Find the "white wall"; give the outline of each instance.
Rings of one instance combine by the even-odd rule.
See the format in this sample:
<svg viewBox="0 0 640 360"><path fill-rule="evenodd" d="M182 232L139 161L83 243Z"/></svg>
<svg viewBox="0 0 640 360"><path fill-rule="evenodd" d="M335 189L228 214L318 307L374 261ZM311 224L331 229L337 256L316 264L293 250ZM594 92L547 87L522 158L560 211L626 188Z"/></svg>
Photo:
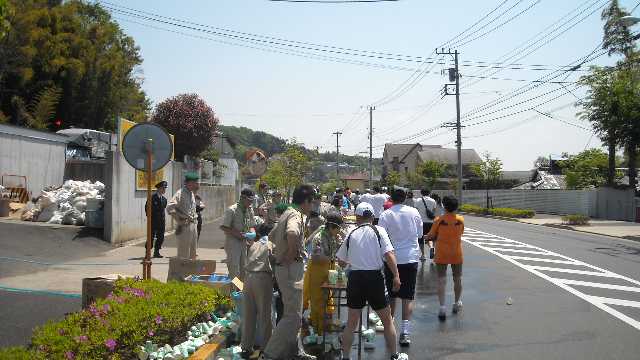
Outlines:
<svg viewBox="0 0 640 360"><path fill-rule="evenodd" d="M600 188L595 190L490 190L490 195L494 207L507 207L519 209L532 209L539 213L562 214L581 214L596 218L615 220L633 221L635 213L633 191ZM482 206L486 206L486 190L464 190L463 195L463 203ZM433 191L441 196L448 195L454 195L452 191Z"/></svg>
<svg viewBox="0 0 640 360"><path fill-rule="evenodd" d="M135 191L135 171L126 161L120 151L108 153L105 174L105 217L104 240L113 244L118 244L146 236L146 216L145 211L146 191ZM165 168L165 180L169 183L166 196L170 199L173 195L173 167L171 161ZM167 224L167 230L172 229L170 220Z"/></svg>
<svg viewBox="0 0 640 360"><path fill-rule="evenodd" d="M43 188L49 186L62 186L65 166L65 155L66 143L60 142L9 134L0 132L0 174L7 174L22 175L27 177L27 187L32 196L38 196Z"/></svg>

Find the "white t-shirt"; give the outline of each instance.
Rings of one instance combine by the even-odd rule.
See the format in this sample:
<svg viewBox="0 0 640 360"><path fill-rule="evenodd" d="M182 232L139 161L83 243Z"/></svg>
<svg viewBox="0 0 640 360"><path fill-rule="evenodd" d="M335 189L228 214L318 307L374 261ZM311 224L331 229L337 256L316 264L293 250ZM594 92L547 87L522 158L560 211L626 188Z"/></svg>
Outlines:
<svg viewBox="0 0 640 360"><path fill-rule="evenodd" d="M425 204L430 211L435 214L436 204L435 200L428 196L420 197L414 199L414 206L418 211L422 219L422 223L433 223L434 219L429 219L426 212L425 208ZM423 201L424 198L424 203Z"/></svg>
<svg viewBox="0 0 640 360"><path fill-rule="evenodd" d="M423 226L422 219L417 209L402 204L398 204L383 212L380 217L378 225L385 229L389 236L395 250L396 259L398 264L404 264L418 262L421 254L417 240L423 236Z"/></svg>
<svg viewBox="0 0 640 360"><path fill-rule="evenodd" d="M374 216L375 218L379 218L381 214L384 210L384 204L389 198L390 197L386 194L382 193L377 193L379 194L374 194L370 195L370 199L369 203L373 206L374 210Z"/></svg>
<svg viewBox="0 0 640 360"><path fill-rule="evenodd" d="M350 266L350 270L379 270L383 268L384 264L384 255L394 250L387 233L384 228L377 226L376 227L380 235L380 244L374 230L369 226L363 226L353 230L347 237L349 240L349 249L347 252L347 243L346 238L337 252L336 257L342 261L347 262Z"/></svg>
<svg viewBox="0 0 640 360"><path fill-rule="evenodd" d="M371 197L372 195L368 193L367 193L360 195L359 198L360 203L371 203Z"/></svg>

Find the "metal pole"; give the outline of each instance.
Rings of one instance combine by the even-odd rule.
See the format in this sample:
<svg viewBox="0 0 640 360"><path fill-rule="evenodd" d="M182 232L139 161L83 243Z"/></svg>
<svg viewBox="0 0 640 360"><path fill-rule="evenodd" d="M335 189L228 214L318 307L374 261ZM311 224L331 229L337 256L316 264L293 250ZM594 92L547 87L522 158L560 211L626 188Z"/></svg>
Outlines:
<svg viewBox="0 0 640 360"><path fill-rule="evenodd" d="M145 145L147 153L146 171L147 193L147 204L146 208L147 222L147 227L146 250L145 257L142 263L143 265L143 279L147 280L151 278L151 260L152 234L152 223L151 218L152 214L151 210L152 204L152 189L151 185L152 177L152 139L148 139Z"/></svg>
<svg viewBox="0 0 640 360"><path fill-rule="evenodd" d="M338 132L334 132L333 135L336 135L336 180L338 184L340 184L339 169L339 136L342 135L342 132L336 131Z"/></svg>
<svg viewBox="0 0 640 360"><path fill-rule="evenodd" d="M461 130L460 107L460 88L459 77L458 56L458 52L456 49L454 53L455 63L455 69L456 91L456 109L457 115L456 119L457 139L457 155L458 167L457 171L458 175L457 191L457 195L459 203L463 205L462 190L463 177L462 154L462 143Z"/></svg>
<svg viewBox="0 0 640 360"><path fill-rule="evenodd" d="M375 110L375 107L371 106L369 106L370 123L369 132L369 157L368 168L369 172L368 183L368 187L371 188L372 186L372 170L373 172L372 165L372 145L373 123L373 110Z"/></svg>

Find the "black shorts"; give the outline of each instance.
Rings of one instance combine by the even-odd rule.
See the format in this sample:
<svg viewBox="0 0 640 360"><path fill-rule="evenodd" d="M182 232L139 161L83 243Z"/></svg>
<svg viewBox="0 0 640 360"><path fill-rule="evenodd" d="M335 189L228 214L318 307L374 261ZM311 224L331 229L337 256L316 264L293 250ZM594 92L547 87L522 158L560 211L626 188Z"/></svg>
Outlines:
<svg viewBox="0 0 640 360"><path fill-rule="evenodd" d="M349 271L347 287L347 306L352 309L362 309L368 303L374 311L378 311L383 309L389 305L388 297L385 285L384 277L381 270L370 270L366 271L360 270Z"/></svg>
<svg viewBox="0 0 640 360"><path fill-rule="evenodd" d="M399 298L407 300L414 300L415 296L416 281L418 268L418 263L410 263L406 264L398 264L398 270L401 282L401 286L398 292L392 292L393 278L393 274L385 263L385 275L386 285L389 290L389 294L391 298Z"/></svg>
<svg viewBox="0 0 640 360"><path fill-rule="evenodd" d="M433 223L424 223L423 221L423 235L426 236L430 231L432 227Z"/></svg>

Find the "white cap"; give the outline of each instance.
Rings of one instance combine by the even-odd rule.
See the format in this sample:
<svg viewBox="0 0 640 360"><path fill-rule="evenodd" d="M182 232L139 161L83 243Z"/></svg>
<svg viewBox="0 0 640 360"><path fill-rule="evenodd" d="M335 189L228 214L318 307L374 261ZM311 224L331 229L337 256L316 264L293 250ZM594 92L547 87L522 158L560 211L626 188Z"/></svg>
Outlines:
<svg viewBox="0 0 640 360"><path fill-rule="evenodd" d="M355 211L355 215L358 216L362 216L369 217L373 216L374 212L374 209L372 205L368 203L364 202L358 205ZM365 214L368 210L369 214Z"/></svg>

